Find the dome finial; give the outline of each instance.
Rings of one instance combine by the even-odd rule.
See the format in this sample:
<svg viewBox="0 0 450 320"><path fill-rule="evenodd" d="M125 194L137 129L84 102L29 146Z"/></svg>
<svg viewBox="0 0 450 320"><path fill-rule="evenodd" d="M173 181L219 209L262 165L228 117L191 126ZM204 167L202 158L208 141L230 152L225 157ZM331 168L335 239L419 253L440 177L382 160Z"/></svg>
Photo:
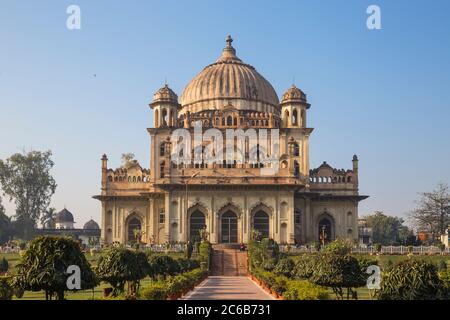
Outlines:
<svg viewBox="0 0 450 320"><path fill-rule="evenodd" d="M231 36L232 35L228 35L226 39L227 47L230 48L232 47L232 44L233 40Z"/></svg>

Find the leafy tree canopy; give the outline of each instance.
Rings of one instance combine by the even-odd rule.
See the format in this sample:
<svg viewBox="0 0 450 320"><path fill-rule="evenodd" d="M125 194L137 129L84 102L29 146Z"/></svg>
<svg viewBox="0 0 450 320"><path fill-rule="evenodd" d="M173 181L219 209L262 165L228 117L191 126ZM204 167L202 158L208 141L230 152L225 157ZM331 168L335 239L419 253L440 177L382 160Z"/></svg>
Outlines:
<svg viewBox="0 0 450 320"><path fill-rule="evenodd" d="M33 151L26 153L16 153L4 161L0 159L0 181L4 194L16 203L16 212L15 217L18 224L22 226L23 235L18 235L26 238L31 238L30 233L35 226L40 216L47 208L56 189L56 183L49 171L54 167L54 163L51 159L52 151L39 152L41 151Z"/></svg>
<svg viewBox="0 0 450 320"><path fill-rule="evenodd" d="M81 285L81 289L89 289L95 287L98 283L94 274L89 264L81 250L78 242L68 237L60 237L42 236L36 238L30 242L28 247L17 266L17 275L14 280L16 286L25 290L38 291L44 290L46 293L46 299L51 298L56 293L59 300L64 298L64 291L68 290L67 285L67 280L70 275L66 273L69 266L74 265L80 267Z"/></svg>

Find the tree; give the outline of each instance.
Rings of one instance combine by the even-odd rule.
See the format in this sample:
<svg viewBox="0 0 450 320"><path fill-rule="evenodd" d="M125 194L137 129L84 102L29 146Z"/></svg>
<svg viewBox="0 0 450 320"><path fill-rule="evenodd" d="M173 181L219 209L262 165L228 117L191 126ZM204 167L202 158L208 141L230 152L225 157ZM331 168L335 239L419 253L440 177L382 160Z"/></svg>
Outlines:
<svg viewBox="0 0 450 320"><path fill-rule="evenodd" d="M134 159L135 157L136 156L132 153L125 153L124 155L123 153L121 157L122 161L122 167L126 169L127 169L132 165L138 162Z"/></svg>
<svg viewBox="0 0 450 320"><path fill-rule="evenodd" d="M41 224L43 227L50 226L53 228L55 227L55 223L54 220L56 213L56 209L54 208L48 208L48 209L44 211L42 215L40 220Z"/></svg>
<svg viewBox="0 0 450 320"><path fill-rule="evenodd" d="M2 244L10 240L10 239L13 234L13 229L10 217L6 216L5 210L1 202L1 197L0 199L0 244Z"/></svg>
<svg viewBox="0 0 450 320"><path fill-rule="evenodd" d="M68 267L74 265L80 267L80 289L82 290L94 288L98 284L95 275L81 250L78 242L68 237L40 236L31 241L20 262L17 266L17 274L13 281L15 286L24 290L38 291L45 290L46 300L51 300L55 293L58 300L64 300L64 292L68 289L67 285L68 279L71 274L68 274Z"/></svg>
<svg viewBox="0 0 450 320"><path fill-rule="evenodd" d="M124 292L124 286L127 281L132 283L132 286L128 286L128 294L132 296L139 287L139 283L141 279L145 278L149 271L149 267L146 256L143 252L130 250L123 247L110 247L102 252L100 256L95 270L98 277L101 281L109 282L113 289L112 296L118 296L119 294Z"/></svg>
<svg viewBox="0 0 450 320"><path fill-rule="evenodd" d="M406 244L410 231L404 224L403 226L404 220L394 216L389 216L380 211L376 211L375 213L366 217L367 226L372 228L373 234L373 242L378 243L383 245L387 245Z"/></svg>
<svg viewBox="0 0 450 320"><path fill-rule="evenodd" d="M310 281L315 284L332 288L333 291L338 299L342 300L344 296L343 288L347 288L347 300L351 296L357 298L356 293L352 288L362 287L366 284L367 275L363 271L356 258L348 254L341 254L328 252L318 255Z"/></svg>
<svg viewBox="0 0 450 320"><path fill-rule="evenodd" d="M39 152L41 151L33 151L26 153L16 153L4 161L0 159L0 181L4 194L10 198L10 201L14 200L16 207L15 219L22 232L21 236L28 240L31 236L31 232L35 227L40 216L47 208L56 189L56 183L49 171L53 168L54 163L51 159L52 151Z"/></svg>
<svg viewBox="0 0 450 320"><path fill-rule="evenodd" d="M450 222L450 197L448 184L443 183L439 183L436 189L431 192L420 193L421 197L417 203L417 207L410 212L410 216L414 223L419 229L428 231L432 234L432 239L435 240L442 234L444 234Z"/></svg>

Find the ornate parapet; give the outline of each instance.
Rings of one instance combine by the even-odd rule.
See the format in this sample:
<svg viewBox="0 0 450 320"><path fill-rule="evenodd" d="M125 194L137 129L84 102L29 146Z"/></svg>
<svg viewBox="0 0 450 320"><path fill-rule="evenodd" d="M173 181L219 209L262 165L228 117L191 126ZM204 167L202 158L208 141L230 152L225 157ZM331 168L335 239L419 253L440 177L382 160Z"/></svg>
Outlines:
<svg viewBox="0 0 450 320"><path fill-rule="evenodd" d="M310 170L309 175L309 179L311 187L333 187L339 188L341 187L346 189L350 187L351 188L357 188L358 182L358 175L352 170L337 169L332 167L324 161L323 164L317 168Z"/></svg>

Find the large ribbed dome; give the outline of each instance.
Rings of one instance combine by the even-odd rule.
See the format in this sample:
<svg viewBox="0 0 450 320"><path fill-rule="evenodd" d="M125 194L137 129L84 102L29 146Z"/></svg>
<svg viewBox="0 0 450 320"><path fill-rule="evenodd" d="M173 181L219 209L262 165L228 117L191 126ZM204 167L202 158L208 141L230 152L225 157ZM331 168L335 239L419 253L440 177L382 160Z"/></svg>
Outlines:
<svg viewBox="0 0 450 320"><path fill-rule="evenodd" d="M181 97L181 103L183 111L198 112L204 110L217 110L230 105L240 110L255 110L263 112L274 112L278 106L279 102L276 92L270 83L251 66L242 62L236 55L236 51L231 44L232 40L230 36L227 39L227 46L224 48L222 56L214 63L204 68L185 88Z"/></svg>

